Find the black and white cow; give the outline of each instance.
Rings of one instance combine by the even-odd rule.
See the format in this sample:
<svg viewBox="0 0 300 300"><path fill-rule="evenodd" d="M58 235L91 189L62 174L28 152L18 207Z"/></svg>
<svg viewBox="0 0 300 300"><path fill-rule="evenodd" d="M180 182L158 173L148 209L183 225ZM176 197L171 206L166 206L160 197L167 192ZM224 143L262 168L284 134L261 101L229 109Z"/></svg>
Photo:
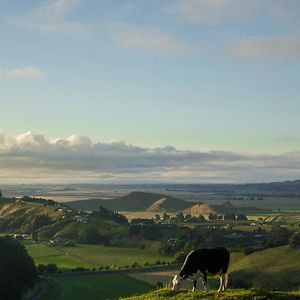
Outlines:
<svg viewBox="0 0 300 300"><path fill-rule="evenodd" d="M230 254L228 250L224 248L217 248L213 249L200 249L191 251L187 256L181 269L178 275L175 275L172 281L173 286L173 290L178 289L182 280L188 279L193 281L193 292L196 288L197 281L201 276L204 287L204 290L207 291L207 276L213 276L218 275L220 278L220 284L218 292L225 291L228 281L228 274L227 274L229 263L230 258Z"/></svg>

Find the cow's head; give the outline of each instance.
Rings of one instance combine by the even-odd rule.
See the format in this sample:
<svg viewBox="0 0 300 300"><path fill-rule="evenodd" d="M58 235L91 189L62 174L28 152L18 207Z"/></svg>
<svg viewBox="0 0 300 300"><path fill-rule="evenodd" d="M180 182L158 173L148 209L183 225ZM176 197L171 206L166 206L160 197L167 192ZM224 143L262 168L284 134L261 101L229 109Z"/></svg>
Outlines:
<svg viewBox="0 0 300 300"><path fill-rule="evenodd" d="M179 288L180 284L183 279L180 275L174 275L174 277L172 281L173 287L172 285L172 290L177 290Z"/></svg>

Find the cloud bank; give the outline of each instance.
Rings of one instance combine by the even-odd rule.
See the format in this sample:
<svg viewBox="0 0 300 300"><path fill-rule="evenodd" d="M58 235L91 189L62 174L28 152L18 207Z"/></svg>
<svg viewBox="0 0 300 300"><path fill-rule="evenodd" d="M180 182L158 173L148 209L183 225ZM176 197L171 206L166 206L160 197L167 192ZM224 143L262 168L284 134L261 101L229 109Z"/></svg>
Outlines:
<svg viewBox="0 0 300 300"><path fill-rule="evenodd" d="M256 182L300 178L300 151L281 155L259 155L255 156L222 151L202 151L179 150L171 146L156 148L146 148L134 146L121 141L106 142L92 142L87 136L72 135L67 138L61 138L49 140L42 135L29 132L15 136L9 136L1 129L0 134L0 183L69 183L90 182L107 183L111 182L120 183L188 183L227 182Z"/></svg>

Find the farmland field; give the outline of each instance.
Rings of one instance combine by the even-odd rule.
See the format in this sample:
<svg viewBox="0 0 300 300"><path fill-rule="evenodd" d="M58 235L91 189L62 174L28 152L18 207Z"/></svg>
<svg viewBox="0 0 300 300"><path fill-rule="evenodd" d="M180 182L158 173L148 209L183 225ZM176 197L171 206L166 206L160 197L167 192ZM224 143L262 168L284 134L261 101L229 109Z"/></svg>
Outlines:
<svg viewBox="0 0 300 300"><path fill-rule="evenodd" d="M142 266L145 262L154 263L158 260L168 261L171 258L161 255L154 250L146 249L143 250L135 248L128 248L108 247L97 245L87 245L79 244L73 247L53 247L38 243L26 243L25 246L29 253L33 258L36 265L41 264L55 263L59 268L68 269L79 267L89 268L98 268L101 266L121 266L132 265L135 261Z"/></svg>
<svg viewBox="0 0 300 300"><path fill-rule="evenodd" d="M115 299L121 296L129 296L144 293L150 291L153 287L149 284L126 276L124 275L111 274L107 275L82 275L78 276L52 277L47 279L47 286L46 293L39 300L50 300L54 299L59 300L64 300L68 299L77 300L94 300Z"/></svg>

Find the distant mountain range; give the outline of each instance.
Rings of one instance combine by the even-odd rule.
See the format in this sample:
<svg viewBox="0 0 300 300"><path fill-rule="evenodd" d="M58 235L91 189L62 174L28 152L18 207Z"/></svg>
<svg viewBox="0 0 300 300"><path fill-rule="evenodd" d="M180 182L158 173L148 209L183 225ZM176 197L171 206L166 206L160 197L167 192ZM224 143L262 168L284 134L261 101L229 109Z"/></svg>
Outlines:
<svg viewBox="0 0 300 300"><path fill-rule="evenodd" d="M81 210L91 210L98 211L100 206L101 206L111 210L120 212L125 211L143 211L162 212L166 211L170 212L174 212L183 210L191 206L191 202L186 201L178 198L160 194L143 192L133 192L121 197L108 200L106 199L90 199L77 201L67 202L70 207Z"/></svg>
<svg viewBox="0 0 300 300"><path fill-rule="evenodd" d="M201 202L192 202L183 200L178 198L165 195L147 192L132 192L124 196L117 198L108 200L104 199L92 199L67 202L70 207L80 210L89 210L98 211L100 206L104 207L111 210L121 212L129 211L136 212L142 211L155 212L175 212L182 211L186 213L194 215L214 213L218 214L235 213L241 213L248 214L256 212L266 213L271 212L270 210L260 209L253 207L239 207L232 205L230 201L220 204L209 205Z"/></svg>

